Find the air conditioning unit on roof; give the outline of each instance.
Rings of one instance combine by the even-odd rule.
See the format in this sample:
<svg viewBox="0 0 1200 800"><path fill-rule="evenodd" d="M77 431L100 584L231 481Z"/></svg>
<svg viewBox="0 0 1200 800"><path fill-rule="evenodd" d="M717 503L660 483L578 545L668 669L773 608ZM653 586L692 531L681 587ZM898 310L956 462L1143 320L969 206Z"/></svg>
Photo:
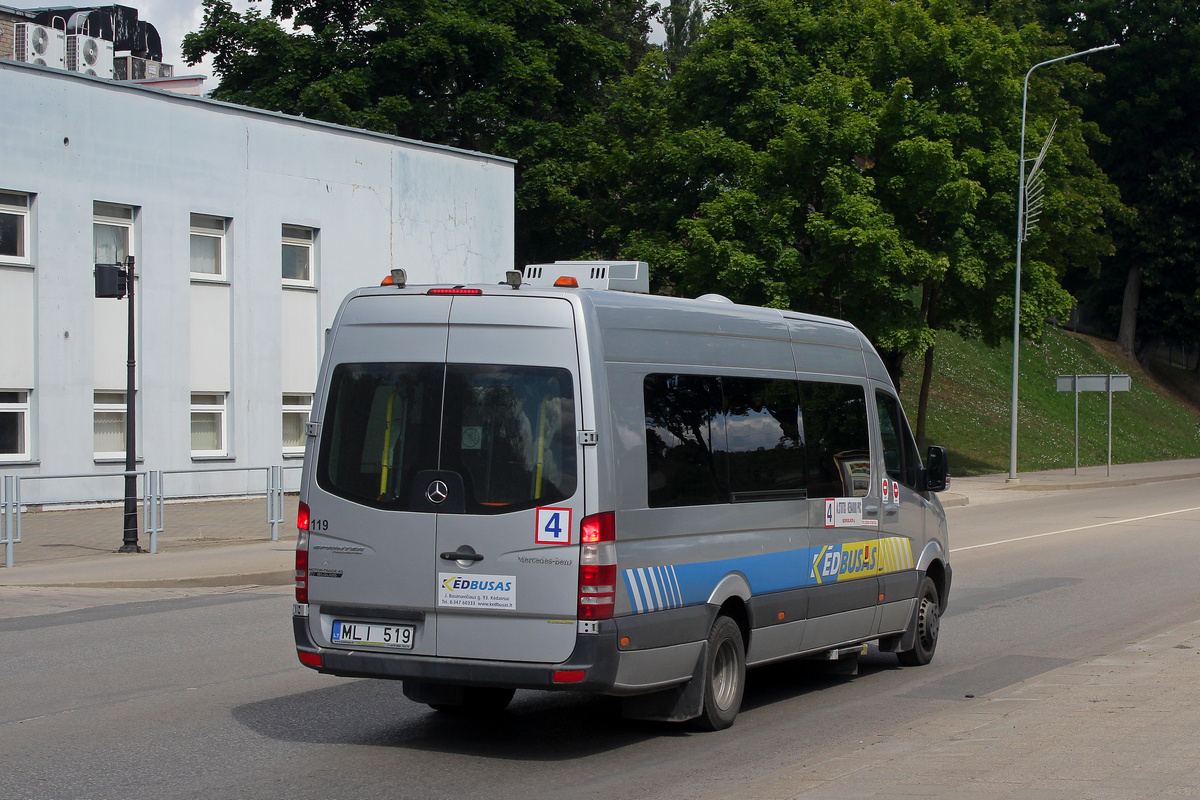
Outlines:
<svg viewBox="0 0 1200 800"><path fill-rule="evenodd" d="M52 27L30 23L16 23L15 28L15 57L18 61L61 69L65 68L65 33Z"/></svg>
<svg viewBox="0 0 1200 800"><path fill-rule="evenodd" d="M77 72L109 79L113 79L114 58L113 43L104 39L80 34L73 34L66 37L66 69Z"/></svg>
<svg viewBox="0 0 1200 800"><path fill-rule="evenodd" d="M114 61L114 76L117 81L149 80L173 77L174 67L154 60L134 56L127 51L116 53Z"/></svg>
<svg viewBox="0 0 1200 800"><path fill-rule="evenodd" d="M549 287L557 285L560 278L574 278L578 288L608 289L639 293L649 293L648 263L639 261L557 261L552 264L525 265L523 272L523 283L532 287Z"/></svg>

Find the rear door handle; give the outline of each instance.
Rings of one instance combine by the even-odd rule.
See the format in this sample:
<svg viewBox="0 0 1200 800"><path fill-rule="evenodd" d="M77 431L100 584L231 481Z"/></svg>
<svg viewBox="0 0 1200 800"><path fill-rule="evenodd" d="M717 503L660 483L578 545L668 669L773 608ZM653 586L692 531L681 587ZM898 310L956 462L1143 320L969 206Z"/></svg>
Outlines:
<svg viewBox="0 0 1200 800"><path fill-rule="evenodd" d="M875 505L866 505L863 510L864 516L873 517L877 517L879 512L879 507Z"/></svg>
<svg viewBox="0 0 1200 800"><path fill-rule="evenodd" d="M439 555L441 559L451 561L461 561L478 562L484 560L485 557L481 554L475 553L470 547L462 547L458 551L450 552L443 552Z"/></svg>

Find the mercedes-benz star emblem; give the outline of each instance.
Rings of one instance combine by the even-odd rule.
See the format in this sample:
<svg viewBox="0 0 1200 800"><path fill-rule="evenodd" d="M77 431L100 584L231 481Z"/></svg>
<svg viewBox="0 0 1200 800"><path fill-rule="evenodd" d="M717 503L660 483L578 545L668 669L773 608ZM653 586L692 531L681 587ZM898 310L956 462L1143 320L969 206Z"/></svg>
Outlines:
<svg viewBox="0 0 1200 800"><path fill-rule="evenodd" d="M440 504L447 499L449 490L447 484L440 480L436 480L429 485L425 494L427 499L434 504Z"/></svg>

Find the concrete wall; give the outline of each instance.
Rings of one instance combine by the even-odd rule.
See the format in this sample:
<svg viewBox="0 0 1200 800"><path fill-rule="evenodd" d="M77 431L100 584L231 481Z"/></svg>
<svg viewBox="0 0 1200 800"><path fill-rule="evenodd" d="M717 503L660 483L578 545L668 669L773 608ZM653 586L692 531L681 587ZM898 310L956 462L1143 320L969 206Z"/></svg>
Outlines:
<svg viewBox="0 0 1200 800"><path fill-rule="evenodd" d="M31 194L30 266L0 265L0 390L31 390L32 460L0 463L3 474L112 473L123 465L97 462L93 451L93 390L123 388L125 359L125 301L93 298L93 202L129 205L136 209L132 250L136 258L139 395L139 451L146 468L174 470L203 466L259 466L281 463L281 393L312 391L323 337L344 294L358 286L375 284L395 266L407 269L411 282L498 282L513 264L514 164L506 160L10 62L0 64L0 190ZM191 391L228 391L228 456L215 465L193 458L190 447ZM190 273L190 214L227 218L227 273L221 282L194 280ZM317 228L313 287L285 287L281 279L281 227L285 224ZM244 477L170 478L167 487L229 488ZM92 494L111 494L112 479Z"/></svg>

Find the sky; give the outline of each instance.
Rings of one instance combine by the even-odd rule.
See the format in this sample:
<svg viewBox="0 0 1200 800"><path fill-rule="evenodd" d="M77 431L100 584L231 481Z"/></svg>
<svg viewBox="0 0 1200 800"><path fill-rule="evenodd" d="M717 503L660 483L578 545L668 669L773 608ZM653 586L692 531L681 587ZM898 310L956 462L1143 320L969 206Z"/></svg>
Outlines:
<svg viewBox="0 0 1200 800"><path fill-rule="evenodd" d="M188 33L198 30L203 23L203 7L200 0L113 0L118 4L137 9L141 21L151 23L159 33L163 49L163 63L174 65L176 76L203 74L209 78L204 85L205 92L212 91L220 80L213 74L210 56L194 67L187 67L181 54L182 39ZM0 4L18 8L42 8L58 6L67 6L70 1L58 2L43 0L0 0ZM661 42L664 37L659 24L655 21L652 25L651 41ZM232 0L234 10L243 12L252 4L247 0ZM269 13L270 0L262 0L260 6L264 13Z"/></svg>

